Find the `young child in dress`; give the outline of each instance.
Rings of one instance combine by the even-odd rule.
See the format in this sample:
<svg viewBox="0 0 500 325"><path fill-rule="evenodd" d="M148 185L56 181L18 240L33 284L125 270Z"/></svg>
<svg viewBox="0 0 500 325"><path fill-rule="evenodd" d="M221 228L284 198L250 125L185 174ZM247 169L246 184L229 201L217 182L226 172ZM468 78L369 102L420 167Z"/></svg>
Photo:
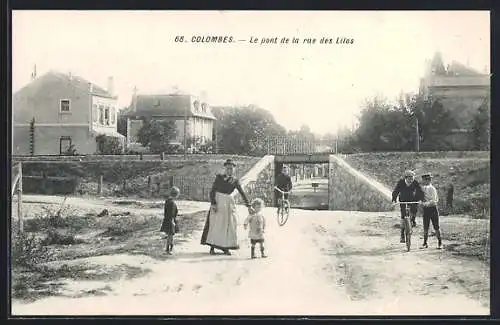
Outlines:
<svg viewBox="0 0 500 325"><path fill-rule="evenodd" d="M181 191L175 186L171 188L164 205L164 218L161 227L160 231L166 233L166 252L169 256L172 254L173 244L173 239L174 235L178 230L177 220L178 210L175 201L179 196Z"/></svg>
<svg viewBox="0 0 500 325"><path fill-rule="evenodd" d="M260 246L261 257L266 258L264 247L264 235L266 222L263 214L264 202L261 198L257 198L252 201L251 206L253 208L253 212L245 219L244 223L244 227L245 231L249 226L249 236L251 244L251 258L256 258L255 253L255 247L258 242Z"/></svg>

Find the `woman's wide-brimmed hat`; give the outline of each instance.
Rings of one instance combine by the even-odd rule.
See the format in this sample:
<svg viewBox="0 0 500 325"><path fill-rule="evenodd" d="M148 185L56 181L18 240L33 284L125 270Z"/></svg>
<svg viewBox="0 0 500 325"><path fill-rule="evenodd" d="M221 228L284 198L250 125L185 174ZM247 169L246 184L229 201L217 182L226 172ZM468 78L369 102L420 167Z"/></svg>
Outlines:
<svg viewBox="0 0 500 325"><path fill-rule="evenodd" d="M234 161L231 159L227 159L225 163L224 162L224 166L233 165L231 166L236 166L236 162L235 164Z"/></svg>

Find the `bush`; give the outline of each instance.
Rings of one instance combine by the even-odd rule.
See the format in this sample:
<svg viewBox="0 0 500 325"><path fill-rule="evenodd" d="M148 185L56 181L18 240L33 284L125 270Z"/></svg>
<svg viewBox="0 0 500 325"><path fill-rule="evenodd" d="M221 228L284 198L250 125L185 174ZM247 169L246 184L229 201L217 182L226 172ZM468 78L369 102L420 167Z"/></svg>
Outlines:
<svg viewBox="0 0 500 325"><path fill-rule="evenodd" d="M25 232L14 237L12 241L11 252L11 260L12 266L17 267L23 267L31 269L36 268L39 264L48 260L51 256L51 254L47 247L45 247L41 240L33 233Z"/></svg>
<svg viewBox="0 0 500 325"><path fill-rule="evenodd" d="M47 234L47 235L41 242L41 244L46 246L53 245L71 245L83 243L84 241L80 239L75 238L74 235L64 233L55 229L50 229Z"/></svg>
<svg viewBox="0 0 500 325"><path fill-rule="evenodd" d="M99 154L110 155L115 155L120 154L123 152L123 148L118 137L112 137L104 135L98 135L96 138L97 145L98 151Z"/></svg>
<svg viewBox="0 0 500 325"><path fill-rule="evenodd" d="M41 176L23 176L23 191L27 193L44 194L48 195L57 194L64 195L71 194L75 192L79 184L79 179L75 177L47 177L45 178Z"/></svg>

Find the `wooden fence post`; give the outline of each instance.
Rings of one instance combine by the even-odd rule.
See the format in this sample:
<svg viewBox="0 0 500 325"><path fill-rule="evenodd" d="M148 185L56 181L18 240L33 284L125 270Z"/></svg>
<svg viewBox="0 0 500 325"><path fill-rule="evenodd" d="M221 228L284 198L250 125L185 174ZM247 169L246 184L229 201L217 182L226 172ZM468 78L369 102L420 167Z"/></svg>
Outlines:
<svg viewBox="0 0 500 325"><path fill-rule="evenodd" d="M161 160L165 160L165 152L162 152L161 155Z"/></svg>
<svg viewBox="0 0 500 325"><path fill-rule="evenodd" d="M174 185L174 176L172 175L170 176L169 177L169 188L172 188Z"/></svg>
<svg viewBox="0 0 500 325"><path fill-rule="evenodd" d="M101 174L99 177L98 185L97 194L100 195L102 194L103 182L103 177Z"/></svg>
<svg viewBox="0 0 500 325"><path fill-rule="evenodd" d="M21 234L23 233L23 219L22 198L23 185L22 178L23 178L22 171L22 164L20 161L19 165L19 169L18 190L17 192L18 196L18 233Z"/></svg>

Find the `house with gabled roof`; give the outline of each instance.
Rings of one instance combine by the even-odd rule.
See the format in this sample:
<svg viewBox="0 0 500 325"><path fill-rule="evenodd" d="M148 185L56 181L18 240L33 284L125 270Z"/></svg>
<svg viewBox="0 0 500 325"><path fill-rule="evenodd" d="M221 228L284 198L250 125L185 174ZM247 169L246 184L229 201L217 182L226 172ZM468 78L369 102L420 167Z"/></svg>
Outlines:
<svg viewBox="0 0 500 325"><path fill-rule="evenodd" d="M78 76L52 71L38 77L32 75L32 81L14 94L12 103L13 121L13 155L55 155L66 154L73 150L78 154L94 154L99 152L96 137L103 135L117 138L124 144L124 136L117 132L117 97L112 94L113 77L108 78L108 89L103 88Z"/></svg>
<svg viewBox="0 0 500 325"><path fill-rule="evenodd" d="M200 97L188 94L144 94L140 95L134 94L130 107L122 116L127 119L127 141L128 147L133 147L138 145L137 133L142 126L144 119L159 120L170 120L175 122L176 128L176 138L170 143L180 145L184 145L184 124L186 120L186 139L198 139L198 144L205 144L213 139L215 118L208 103L201 99Z"/></svg>
<svg viewBox="0 0 500 325"><path fill-rule="evenodd" d="M490 91L490 75L486 71L481 72L459 62L453 61L445 67L441 54L438 51L431 60L427 60L426 65L426 71L424 76L420 81L419 93L426 98L430 97L434 100L438 100L446 110L450 112L455 121L456 128L452 129L453 134L448 136L450 141L456 150L467 150L468 133L470 132L470 122L478 110L481 105L489 103Z"/></svg>

